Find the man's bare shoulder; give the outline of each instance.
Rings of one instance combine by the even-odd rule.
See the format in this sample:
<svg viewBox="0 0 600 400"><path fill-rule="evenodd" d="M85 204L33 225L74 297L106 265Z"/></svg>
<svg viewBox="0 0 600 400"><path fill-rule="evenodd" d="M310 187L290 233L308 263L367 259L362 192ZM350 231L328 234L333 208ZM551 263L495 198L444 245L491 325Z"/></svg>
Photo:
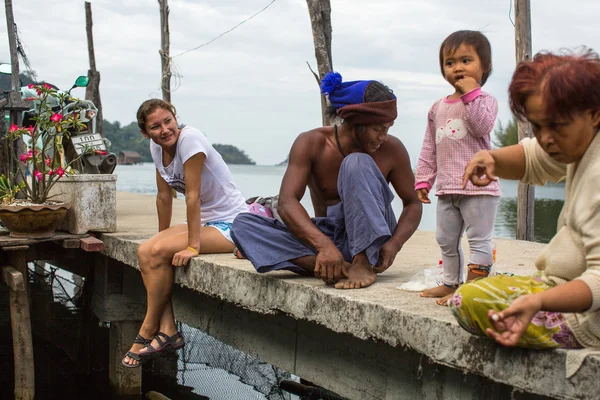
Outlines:
<svg viewBox="0 0 600 400"><path fill-rule="evenodd" d="M322 127L320 128L314 129L300 133L294 142L291 151L298 150L302 152L308 152L313 153L322 150L327 140L328 131L328 127Z"/></svg>
<svg viewBox="0 0 600 400"><path fill-rule="evenodd" d="M405 158L409 157L408 153L404 145L400 139L392 135L389 135L384 147L383 145L381 149L384 156L388 158L394 159L399 162L403 162Z"/></svg>

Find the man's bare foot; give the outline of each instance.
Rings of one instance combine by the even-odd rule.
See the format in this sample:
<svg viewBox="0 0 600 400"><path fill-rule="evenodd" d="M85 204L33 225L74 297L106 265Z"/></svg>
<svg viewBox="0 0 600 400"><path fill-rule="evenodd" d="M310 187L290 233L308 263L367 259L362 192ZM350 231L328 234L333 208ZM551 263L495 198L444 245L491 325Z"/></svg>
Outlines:
<svg viewBox="0 0 600 400"><path fill-rule="evenodd" d="M355 264L351 264L347 266L346 273L347 278L338 281L335 285L335 289L356 289L368 287L376 281L376 274L368 263L366 264L357 263Z"/></svg>
<svg viewBox="0 0 600 400"><path fill-rule="evenodd" d="M451 295L456 291L457 287L450 287L443 285L441 285L436 287L425 290L419 294L421 297L430 298L443 298L449 295Z"/></svg>
<svg viewBox="0 0 600 400"><path fill-rule="evenodd" d="M452 298L454 293L451 293L437 300L436 301L437 304L441 306L448 306L448 301Z"/></svg>

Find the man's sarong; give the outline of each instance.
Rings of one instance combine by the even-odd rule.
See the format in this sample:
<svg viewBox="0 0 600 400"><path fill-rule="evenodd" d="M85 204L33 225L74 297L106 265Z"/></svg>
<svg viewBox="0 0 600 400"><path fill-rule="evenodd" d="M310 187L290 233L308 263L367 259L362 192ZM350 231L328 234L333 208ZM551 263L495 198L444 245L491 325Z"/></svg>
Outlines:
<svg viewBox="0 0 600 400"><path fill-rule="evenodd" d="M363 153L352 153L345 158L341 165L338 177L338 191L342 202L327 208L327 217L312 218L313 223L337 246L346 261L351 262L355 255L365 251L370 263L375 266L379 258L379 250L391 237L397 225L391 205L394 196L387 182L371 157ZM236 245L243 255L250 260L258 272L264 272L285 269L304 274L309 272L289 261L298 258L317 254L316 250L293 235L284 224L274 219L250 213L241 213L234 219L232 236Z"/></svg>
<svg viewBox="0 0 600 400"><path fill-rule="evenodd" d="M492 277L477 279L461 286L455 293L449 303L450 308L462 328L475 335L486 336L486 328L494 328L487 314L490 309L499 312L507 308L518 296L543 292L551 287L536 277L514 276L499 275ZM534 317L518 343L518 347L535 348L562 348L569 349L581 347L575 338L562 313L554 312L540 311Z"/></svg>

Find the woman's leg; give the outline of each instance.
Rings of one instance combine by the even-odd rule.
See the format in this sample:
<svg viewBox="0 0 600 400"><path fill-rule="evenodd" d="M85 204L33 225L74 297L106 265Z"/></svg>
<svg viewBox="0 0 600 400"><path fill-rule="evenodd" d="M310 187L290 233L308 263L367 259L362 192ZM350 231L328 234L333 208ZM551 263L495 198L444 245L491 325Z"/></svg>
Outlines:
<svg viewBox="0 0 600 400"><path fill-rule="evenodd" d="M488 278L477 279L460 287L448 302L451 310L461 327L473 334L486 337L486 328L494 328L488 316L489 309L499 312L509 307L513 300L522 295L538 293L550 288L537 277L510 276L502 275ZM518 347L537 348L577 348L581 347L569 327L563 314L555 312L540 311L535 316L518 342Z"/></svg>
<svg viewBox="0 0 600 400"><path fill-rule="evenodd" d="M139 333L143 338L150 339L159 331L169 336L175 335L177 331L171 299L174 271L171 262L174 254L186 248L188 244L188 233L186 224L181 224L170 228L158 234L140 246L138 253L140 268L147 293L147 313ZM213 253L228 253L233 250L234 244L215 228L211 227L202 227L200 253L204 254ZM145 352L144 345L134 344L130 351L141 354ZM125 361L133 366L138 362L126 356ZM155 338L150 345L156 349L160 346Z"/></svg>

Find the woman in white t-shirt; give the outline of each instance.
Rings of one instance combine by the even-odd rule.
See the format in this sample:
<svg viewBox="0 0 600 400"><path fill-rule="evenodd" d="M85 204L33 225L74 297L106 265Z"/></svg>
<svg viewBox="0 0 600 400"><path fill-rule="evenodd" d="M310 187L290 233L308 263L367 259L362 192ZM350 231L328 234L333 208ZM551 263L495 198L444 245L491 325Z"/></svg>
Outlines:
<svg viewBox="0 0 600 400"><path fill-rule="evenodd" d="M234 247L230 234L232 222L239 213L247 211L247 207L239 189L233 181L230 171L220 155L212 146L206 137L197 129L187 126L182 129L178 127L175 106L156 98L144 102L138 109L137 120L142 134L149 139L152 157L155 164L158 192L156 201L158 214L159 232L138 248L139 265L147 294L147 314L131 349L121 361L125 367L138 367L149 358L182 348L185 343L181 333L177 332L171 299L174 272L173 268L185 266L191 258L201 253L231 253ZM172 204L172 189L185 195L187 222L171 226Z"/></svg>

